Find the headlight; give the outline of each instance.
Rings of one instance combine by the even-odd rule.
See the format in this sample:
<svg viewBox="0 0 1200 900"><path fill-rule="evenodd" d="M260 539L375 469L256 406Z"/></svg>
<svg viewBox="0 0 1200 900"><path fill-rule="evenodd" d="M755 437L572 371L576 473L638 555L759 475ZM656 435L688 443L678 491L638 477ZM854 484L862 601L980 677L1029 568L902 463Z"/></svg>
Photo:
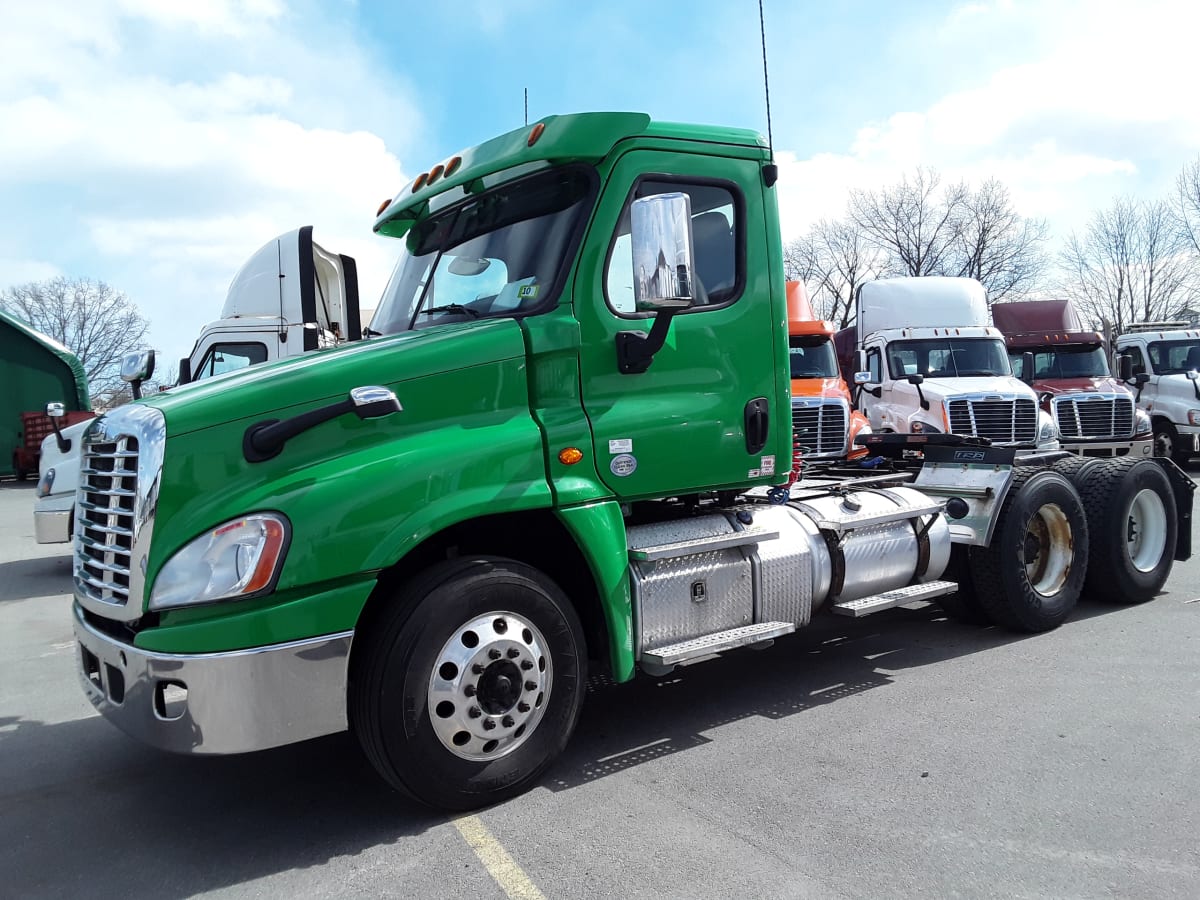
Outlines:
<svg viewBox="0 0 1200 900"><path fill-rule="evenodd" d="M39 498L45 497L51 494L56 471L51 467L46 470L39 480L36 490L36 496Z"/></svg>
<svg viewBox="0 0 1200 900"><path fill-rule="evenodd" d="M915 434L940 434L941 430L932 425L921 421L915 421L910 424L911 432Z"/></svg>
<svg viewBox="0 0 1200 900"><path fill-rule="evenodd" d="M1189 424L1194 425L1200 425L1200 410L1189 410L1188 417Z"/></svg>
<svg viewBox="0 0 1200 900"><path fill-rule="evenodd" d="M150 610L206 603L219 600L245 598L265 592L273 586L284 557L290 535L289 523L281 514L259 513L229 521L196 538L172 556L157 575L149 602Z"/></svg>
<svg viewBox="0 0 1200 900"><path fill-rule="evenodd" d="M1037 443L1040 444L1058 440L1059 436L1059 432L1053 418L1043 410L1039 410L1039 426L1037 439Z"/></svg>
<svg viewBox="0 0 1200 900"><path fill-rule="evenodd" d="M1135 435L1143 435L1152 432L1152 422L1150 417L1146 411L1140 408L1135 410ZM1189 421L1193 421L1193 424L1200 424L1192 420L1192 415L1200 415L1200 411L1192 411L1189 415Z"/></svg>

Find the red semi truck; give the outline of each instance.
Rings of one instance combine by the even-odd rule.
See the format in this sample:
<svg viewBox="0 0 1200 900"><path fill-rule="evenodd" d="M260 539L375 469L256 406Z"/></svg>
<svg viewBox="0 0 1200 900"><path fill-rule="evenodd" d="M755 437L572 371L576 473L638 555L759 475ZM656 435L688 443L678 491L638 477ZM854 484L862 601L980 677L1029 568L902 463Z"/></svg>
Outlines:
<svg viewBox="0 0 1200 900"><path fill-rule="evenodd" d="M1063 449L1084 456L1107 457L1128 456L1140 458L1152 456L1153 438L1150 416L1137 408L1133 393L1110 372L1103 335L1087 329L1069 300L1046 300L998 303L992 307L993 322L1005 336L1014 371L1037 391L1042 409L1055 418Z"/></svg>

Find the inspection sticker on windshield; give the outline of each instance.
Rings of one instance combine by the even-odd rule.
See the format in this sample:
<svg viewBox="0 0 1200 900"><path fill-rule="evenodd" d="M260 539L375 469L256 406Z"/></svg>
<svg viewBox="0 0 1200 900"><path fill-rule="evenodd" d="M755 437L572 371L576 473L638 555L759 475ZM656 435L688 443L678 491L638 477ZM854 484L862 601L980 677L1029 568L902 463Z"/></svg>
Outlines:
<svg viewBox="0 0 1200 900"><path fill-rule="evenodd" d="M634 456L627 454L623 454L613 458L610 463L610 468L613 474L619 477L625 477L635 473L637 466L637 461Z"/></svg>
<svg viewBox="0 0 1200 900"><path fill-rule="evenodd" d="M610 454L628 453L632 453L632 439L615 439L609 441L609 450Z"/></svg>
<svg viewBox="0 0 1200 900"><path fill-rule="evenodd" d="M775 455L761 456L760 463L760 472L762 476L770 476L775 474Z"/></svg>
<svg viewBox="0 0 1200 900"><path fill-rule="evenodd" d="M539 290L539 285L533 284L523 285L518 289L517 295L519 300L531 300L537 298Z"/></svg>

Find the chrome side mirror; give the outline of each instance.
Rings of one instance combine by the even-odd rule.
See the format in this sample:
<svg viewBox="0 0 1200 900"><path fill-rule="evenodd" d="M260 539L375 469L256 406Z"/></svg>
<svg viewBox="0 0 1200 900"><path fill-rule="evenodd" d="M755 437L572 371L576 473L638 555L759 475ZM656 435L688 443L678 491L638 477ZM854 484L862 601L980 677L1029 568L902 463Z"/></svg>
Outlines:
<svg viewBox="0 0 1200 900"><path fill-rule="evenodd" d="M45 415L51 418L59 418L65 416L65 407L63 403L59 402L51 402L46 404L45 411Z"/></svg>

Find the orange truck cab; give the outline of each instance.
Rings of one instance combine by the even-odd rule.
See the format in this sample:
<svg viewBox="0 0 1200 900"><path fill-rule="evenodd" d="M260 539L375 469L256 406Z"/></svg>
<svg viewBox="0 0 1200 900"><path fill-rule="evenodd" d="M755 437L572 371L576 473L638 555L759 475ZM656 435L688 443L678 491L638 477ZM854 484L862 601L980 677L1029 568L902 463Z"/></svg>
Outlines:
<svg viewBox="0 0 1200 900"><path fill-rule="evenodd" d="M866 456L866 449L854 446L854 439L860 433L869 434L871 430L864 415L852 409L851 394L840 372L833 341L836 330L833 323L816 319L802 282L788 281L787 286L788 326L791 379L793 435L794 443L805 463L816 460L841 460Z"/></svg>

